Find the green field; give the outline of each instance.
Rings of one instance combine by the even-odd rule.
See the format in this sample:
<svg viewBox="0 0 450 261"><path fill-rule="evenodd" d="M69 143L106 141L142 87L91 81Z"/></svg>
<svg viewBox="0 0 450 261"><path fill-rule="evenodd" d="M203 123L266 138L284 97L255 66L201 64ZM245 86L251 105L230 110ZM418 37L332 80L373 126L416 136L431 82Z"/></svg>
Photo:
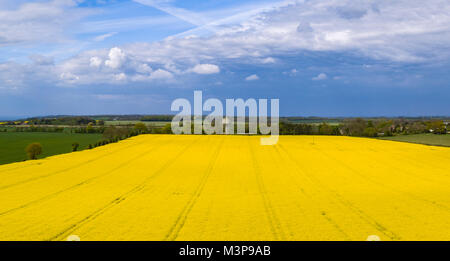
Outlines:
<svg viewBox="0 0 450 261"><path fill-rule="evenodd" d="M379 139L398 141L423 144L427 145L448 146L450 146L450 134L445 135L427 134L415 134L413 135L402 135L390 137L383 137Z"/></svg>
<svg viewBox="0 0 450 261"><path fill-rule="evenodd" d="M43 148L43 154L37 158L41 158L64 153L68 153L72 151L72 144L77 141L80 145L78 150L82 150L87 148L89 144L92 144L103 139L101 134L80 134L58 133L44 133L22 132L0 132L0 164L4 164L26 160L27 158L25 151L27 145L34 142L39 142Z"/></svg>

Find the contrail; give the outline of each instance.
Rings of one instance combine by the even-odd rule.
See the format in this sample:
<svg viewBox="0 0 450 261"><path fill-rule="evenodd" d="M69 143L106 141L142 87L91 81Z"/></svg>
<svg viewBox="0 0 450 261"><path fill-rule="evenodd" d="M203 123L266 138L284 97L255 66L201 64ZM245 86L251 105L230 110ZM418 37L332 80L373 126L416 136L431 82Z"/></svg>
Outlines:
<svg viewBox="0 0 450 261"><path fill-rule="evenodd" d="M171 6L166 4L162 5L152 0L134 0L134 1L144 5L150 6L162 11L173 16L197 26L197 27L175 35L170 37L182 37L194 34L201 31L206 30L215 33L220 29L219 27L227 24L238 23L248 19L253 16L266 11L298 2L299 1L293 0L288 0L262 6L261 7L242 12L223 18L211 21L211 19L208 19L198 14L184 9Z"/></svg>
<svg viewBox="0 0 450 261"><path fill-rule="evenodd" d="M134 0L135 2L148 6L153 7L157 9L173 16L194 25L199 26L203 25L209 22L210 22L203 17L198 15L199 14L184 9L175 7L165 4L161 4L156 1L150 0Z"/></svg>

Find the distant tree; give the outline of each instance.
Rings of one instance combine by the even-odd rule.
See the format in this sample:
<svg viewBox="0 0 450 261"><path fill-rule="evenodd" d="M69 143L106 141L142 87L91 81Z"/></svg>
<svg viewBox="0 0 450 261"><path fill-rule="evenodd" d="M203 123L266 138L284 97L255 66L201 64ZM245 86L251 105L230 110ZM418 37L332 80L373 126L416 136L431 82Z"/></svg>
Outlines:
<svg viewBox="0 0 450 261"><path fill-rule="evenodd" d="M172 134L172 130L170 122L169 124L166 124L163 128L162 132L165 134Z"/></svg>
<svg viewBox="0 0 450 261"><path fill-rule="evenodd" d="M319 134L322 135L332 135L333 133L333 127L324 122L325 123L320 124L319 127Z"/></svg>
<svg viewBox="0 0 450 261"><path fill-rule="evenodd" d="M439 120L437 121L433 121L429 123L429 128L432 129L434 134L446 134L446 127L443 121Z"/></svg>
<svg viewBox="0 0 450 261"><path fill-rule="evenodd" d="M72 145L72 150L73 152L77 151L79 147L79 143L78 142L74 142Z"/></svg>
<svg viewBox="0 0 450 261"><path fill-rule="evenodd" d="M86 132L89 133L93 133L94 132L93 123L91 122L89 122L86 128Z"/></svg>
<svg viewBox="0 0 450 261"><path fill-rule="evenodd" d="M373 127L369 127L365 128L363 135L364 133L364 136L369 137L377 137L377 130Z"/></svg>
<svg viewBox="0 0 450 261"><path fill-rule="evenodd" d="M425 123L421 121L417 121L419 122L413 122L413 123L409 125L408 130L408 134L413 134L426 133L428 131Z"/></svg>
<svg viewBox="0 0 450 261"><path fill-rule="evenodd" d="M172 121L173 117L173 115L149 115L140 118L141 121L164 121L168 122Z"/></svg>
<svg viewBox="0 0 450 261"><path fill-rule="evenodd" d="M379 133L382 133L383 136L392 136L392 129L393 121L391 120L381 120L377 123L376 128Z"/></svg>
<svg viewBox="0 0 450 261"><path fill-rule="evenodd" d="M92 144L89 144L88 147L88 149L92 149L93 148Z"/></svg>
<svg viewBox="0 0 450 261"><path fill-rule="evenodd" d="M137 132L142 133L144 133L148 131L146 124L142 123L143 122L139 122L135 124L134 128Z"/></svg>
<svg viewBox="0 0 450 261"><path fill-rule="evenodd" d="M29 158L29 159L34 160L36 159L38 155L42 154L42 147L40 143L32 143L27 146L25 150Z"/></svg>
<svg viewBox="0 0 450 261"><path fill-rule="evenodd" d="M348 120L344 122L344 131L347 135L354 136L363 136L365 130L367 126L366 122L362 119L361 118L358 118L354 119Z"/></svg>
<svg viewBox="0 0 450 261"><path fill-rule="evenodd" d="M106 138L112 138L118 135L118 131L116 127L114 126L109 126L104 130L103 135L103 137Z"/></svg>

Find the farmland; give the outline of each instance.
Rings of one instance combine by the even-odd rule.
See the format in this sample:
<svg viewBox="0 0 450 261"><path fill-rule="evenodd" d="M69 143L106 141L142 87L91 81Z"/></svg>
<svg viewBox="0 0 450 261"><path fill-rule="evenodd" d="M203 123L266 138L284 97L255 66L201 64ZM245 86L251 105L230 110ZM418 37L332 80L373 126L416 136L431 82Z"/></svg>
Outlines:
<svg viewBox="0 0 450 261"><path fill-rule="evenodd" d="M41 158L59 154L71 152L72 150L72 143L77 142L80 144L79 150L85 149L90 144L101 140L101 134L80 134L58 133L13 132L0 132L0 164L4 164L9 163L26 160L27 156L25 152L25 148L29 143L38 142L43 146L43 154L38 157Z"/></svg>
<svg viewBox="0 0 450 261"><path fill-rule="evenodd" d="M259 136L209 136L141 135L109 145L74 153L55 156L40 160L9 164L0 166L0 240L64 240L71 235L77 235L83 240L364 240L371 235L377 235L382 240L450 240L450 148L428 146L373 139L324 136L281 136L277 146L261 146Z"/></svg>

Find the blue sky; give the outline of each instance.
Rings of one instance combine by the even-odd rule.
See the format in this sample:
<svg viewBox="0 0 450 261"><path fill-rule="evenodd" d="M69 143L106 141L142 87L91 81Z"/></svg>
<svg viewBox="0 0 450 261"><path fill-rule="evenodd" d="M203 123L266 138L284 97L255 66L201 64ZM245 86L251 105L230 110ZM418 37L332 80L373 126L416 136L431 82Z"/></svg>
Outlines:
<svg viewBox="0 0 450 261"><path fill-rule="evenodd" d="M194 90L203 90L205 98L280 98L280 113L284 116L421 116L450 114L450 7L447 1L439 0L360 1L340 0L319 1L307 0L272 1L266 0L134 0L95 0L11 1L0 0L0 118L63 114L151 114L170 113L170 103L177 98L192 98Z"/></svg>

